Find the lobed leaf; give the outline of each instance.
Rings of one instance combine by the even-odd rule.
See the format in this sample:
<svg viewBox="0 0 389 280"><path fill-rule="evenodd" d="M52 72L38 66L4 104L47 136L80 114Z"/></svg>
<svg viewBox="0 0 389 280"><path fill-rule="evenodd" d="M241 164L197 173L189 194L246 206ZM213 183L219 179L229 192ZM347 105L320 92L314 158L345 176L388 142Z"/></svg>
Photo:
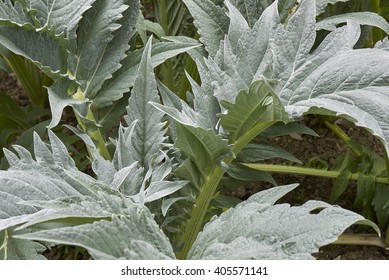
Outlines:
<svg viewBox="0 0 389 280"><path fill-rule="evenodd" d="M238 10L232 5L230 1L226 0L225 4L228 8L229 12L230 24L228 31L228 37L232 46L233 49L236 49L238 46L239 39L243 34L249 30L249 26L246 20Z"/></svg>
<svg viewBox="0 0 389 280"><path fill-rule="evenodd" d="M237 94L242 90L247 91L252 83L257 80L261 79L262 75L268 70L272 55L268 50L273 37L280 20L277 11L277 7L274 2L269 8L264 11L259 19L252 28L243 33L239 38L239 44L235 45L229 43L230 34L228 33L222 42L213 47L218 49L215 55L210 57L204 61L197 61L197 65L202 82L202 87L205 91L210 92L220 101L225 100L232 103L235 101ZM231 34L232 38L235 35Z"/></svg>
<svg viewBox="0 0 389 280"><path fill-rule="evenodd" d="M21 2L17 1L16 0L14 4L11 0L0 1L0 23L5 24L11 25L16 25L21 27L23 26L27 26L29 25L31 29L34 25L34 22L30 15L25 11L25 7Z"/></svg>
<svg viewBox="0 0 389 280"><path fill-rule="evenodd" d="M240 42L241 47L235 52L237 58L236 67L239 71L236 75L241 77L248 86L261 77L267 69L268 65L271 61L272 55L269 51L270 46L277 27L280 25L280 19L277 10L276 1L264 11L258 21L254 25L252 29L247 32L241 37ZM243 89L241 87L238 92Z"/></svg>
<svg viewBox="0 0 389 280"><path fill-rule="evenodd" d="M131 142L131 155L135 161L139 162L140 166L145 167L148 163L153 155L158 153L162 146L165 138L162 120L163 113L152 106L149 102L159 102L159 98L157 88L157 84L155 80L151 58L151 37L147 44L141 61L139 67L137 75L127 109L127 115L125 119L128 125L137 120Z"/></svg>
<svg viewBox="0 0 389 280"><path fill-rule="evenodd" d="M311 50L311 48L315 41L316 36L315 29L315 16L314 1L303 1L295 13L289 19L285 27L283 25L279 25L274 40L273 51L276 53L275 58L276 62L273 72L275 72L277 79L287 80L296 70L300 65L306 62L306 58Z"/></svg>
<svg viewBox="0 0 389 280"><path fill-rule="evenodd" d="M7 171L0 171L0 235L3 241L0 251L0 255L5 258L16 259L30 259L43 258L36 253L43 248L41 246L32 241L20 240L14 238L15 233L14 227L29 220L30 216L38 213L39 208L27 203L36 200L54 200L59 198L74 197L82 197L85 195L93 195L93 190L71 177L68 172L78 174L74 162L70 157L65 147L53 133L49 132L51 146L49 149L35 134L34 141L34 150L35 160L27 150L19 146L15 146L16 154L6 150L5 154L9 161L10 167ZM80 178L81 177L86 179L87 175L79 174Z"/></svg>
<svg viewBox="0 0 389 280"><path fill-rule="evenodd" d="M116 170L120 170L133 164L135 161L131 154L131 149L130 145L132 140L132 137L137 121L134 121L133 123L126 128L124 128L120 125L119 127L117 140L115 142L115 151L113 159L113 163L116 169Z"/></svg>
<svg viewBox="0 0 389 280"><path fill-rule="evenodd" d="M319 15L324 12L326 7L330 4L334 4L338 2L347 2L350 0L316 0L316 14Z"/></svg>
<svg viewBox="0 0 389 280"><path fill-rule="evenodd" d="M106 77L101 77L104 73L99 72L103 70L109 70L105 68L110 66L110 60L105 57L109 55L113 62L119 63L128 47L126 43L124 48L118 46L119 54L115 51L112 55L106 52L109 50L108 45L114 38L113 33L121 27L118 21L123 16L122 14L128 7L123 0L105 1L98 0L89 10L84 13L83 17L78 26L78 42L77 49L69 64L69 69L72 75L81 85L81 89L85 97L89 97L89 91L95 87L98 89L100 87L96 83L101 85ZM118 40L121 36L116 36L114 40ZM108 77L112 72L107 71Z"/></svg>
<svg viewBox="0 0 389 280"><path fill-rule="evenodd" d="M264 0L260 1L254 0L230 0L231 4L233 4L245 18L249 26L252 27L259 18L262 13L267 7L271 5L272 1L270 0Z"/></svg>
<svg viewBox="0 0 389 280"><path fill-rule="evenodd" d="M203 90L212 91L214 96L220 101L225 100L231 103L235 101L237 93L243 90L247 91L250 84L259 79L262 75L270 79L278 80L278 84L274 89L289 115L295 118L299 118L304 114L319 114L343 117L367 129L382 140L388 150L388 129L386 121L387 115L385 104L388 80L387 73L387 61L389 57L384 41L372 49L353 49L360 36L360 28L358 22L348 21L348 25L337 28L326 37L316 49L312 49L316 38L315 6L313 1L302 1L296 10L284 25L280 24L280 17L277 11L276 4L283 4L277 1L266 9L250 31L239 37L240 47L234 49L226 43L221 44L216 56L205 61L205 66L199 61L198 65ZM386 25L381 18L375 16L359 20L374 22L386 30Z"/></svg>
<svg viewBox="0 0 389 280"><path fill-rule="evenodd" d="M216 98L209 92L202 87L199 86L192 78L187 75L189 81L191 85L192 89L194 95L193 106L194 111L199 113L200 116L203 116L200 121L202 126L215 130L217 129L219 120L217 116L221 111L220 105Z"/></svg>
<svg viewBox="0 0 389 280"><path fill-rule="evenodd" d="M27 240L22 240L14 238L14 231L12 228L4 231L0 232L0 260L40 260L47 259L38 253L43 251L47 248L41 244Z"/></svg>
<svg viewBox="0 0 389 280"><path fill-rule="evenodd" d="M72 83L69 79L61 79L56 82L48 88L49 102L52 115L52 118L48 127L49 129L53 128L58 125L61 119L63 111L67 106L84 104L85 101L72 98L69 94L69 87L71 87Z"/></svg>
<svg viewBox="0 0 389 280"><path fill-rule="evenodd" d="M126 54L130 47L129 41L134 35L136 31L135 26L137 20L140 12L140 5L139 0L125 0L123 3L129 7L120 15L122 16L117 22L120 26L120 28L114 31L112 35L113 37L106 47L103 54L99 60L99 64L93 76L88 81L88 90L84 92L86 96L93 100L99 95L99 92L106 80L111 79L115 72L122 67L121 61L126 58Z"/></svg>
<svg viewBox="0 0 389 280"><path fill-rule="evenodd" d="M85 248L94 259L174 259L174 253L169 241L157 225L148 209L134 204L131 216L113 216L111 220L103 220L89 224L72 227L67 227L49 230L45 230L34 233L18 235L18 238L30 240L38 240L78 246Z"/></svg>
<svg viewBox="0 0 389 280"><path fill-rule="evenodd" d="M386 148L388 139L387 126L383 118L387 113L382 103L387 99L385 94L388 78L385 69L389 57L387 51L383 49L353 49L360 35L359 26L354 22L349 22L347 26L338 28L328 35L318 47L310 54L305 52L300 59L301 63L295 69L296 63L286 62L284 54L279 54L277 60L293 70L286 77L282 70L278 76L281 80L281 87L278 93L287 110L292 116L297 117L307 113L338 116L346 118L359 126L365 127L384 141ZM302 49L311 49L313 45L313 39L308 43L299 42ZM301 10L303 17L309 17L313 12L306 10ZM288 43L279 43L276 48L287 48ZM297 33L301 31L296 31L290 34Z"/></svg>
<svg viewBox="0 0 389 280"><path fill-rule="evenodd" d="M332 115L341 116L355 123L356 125L364 127L383 140L385 144L385 148L388 149L388 126L385 120L388 113L386 109L385 103L387 99L386 88L387 73L383 70L389 61L389 56L386 51L364 49L346 52L341 55L330 58L326 63L316 69L312 74L308 74L301 82L299 87L293 93L287 89L281 92L280 97L290 104L285 109L295 116L307 113L315 113L325 115ZM311 90L304 91L308 86Z"/></svg>
<svg viewBox="0 0 389 280"><path fill-rule="evenodd" d="M77 170L64 145L53 133L49 130L50 146L43 143L41 139L35 136L34 141L34 158L28 151L15 145L16 154L6 151L7 157L10 161L11 168L6 171L0 171L0 238L2 242L0 250L0 255L5 258L41 258L37 252L43 248L34 241L56 242L81 246L89 250L92 256L97 259L126 258L150 258L150 251L154 254L154 258L174 258L170 244L155 222L151 213L145 206L133 202L140 195L145 197L144 202L149 202L162 198L175 192L185 185L186 181L163 181L169 174L171 170L171 163L168 159L162 164L155 166L144 176L143 172L140 178L142 184L150 180L150 185L139 193L139 188L130 194L130 198L122 196L136 185L132 180L128 180L128 175L143 169L136 166L136 162L128 168L121 169L116 173L110 186ZM38 225L45 225L50 222L56 222L57 226L52 229L37 230ZM120 241L115 248L106 248L106 244L116 241L115 237ZM91 139L80 133L92 149ZM26 237L21 238L15 236L27 233ZM173 202L169 206L163 205L166 212ZM143 246L145 250L140 250L138 246ZM58 233L61 237L52 238ZM133 232L135 227L139 232ZM98 234L100 239L94 237Z"/></svg>
<svg viewBox="0 0 389 280"><path fill-rule="evenodd" d="M219 42L223 40L228 31L229 19L225 14L223 10L219 7L209 0L183 0L189 11L194 18L194 23L197 28L200 35L200 41L205 44L205 48L211 57L215 55L218 49Z"/></svg>
<svg viewBox="0 0 389 280"><path fill-rule="evenodd" d="M55 30L55 34L60 35L58 34L64 33L66 38L73 40L77 37L76 33L77 23L81 20L83 13L92 7L92 4L97 0L64 0L60 1L50 0L26 0L27 9L34 15L34 17L39 23L40 28L44 28L46 27L51 30Z"/></svg>
<svg viewBox="0 0 389 280"><path fill-rule="evenodd" d="M120 99L134 84L138 72L139 64L141 60L143 52L143 49L128 53L126 57L121 61L122 67L113 74L113 77L105 82L102 87L96 95L94 101L94 105L98 108L109 106L115 101ZM168 59L177 55L195 48L199 46L198 44L190 43L161 42L153 44L151 53L153 69Z"/></svg>
<svg viewBox="0 0 389 280"><path fill-rule="evenodd" d="M311 254L317 252L321 246L334 242L345 229L356 222L364 221L363 217L350 211L318 201L310 201L301 206L291 207L287 204L271 205L276 201L266 194L264 200L261 192L251 197L248 201L238 204L238 206L227 211L218 217L214 217L209 223L205 225L203 230L199 235L188 255L188 259L309 259L313 259ZM279 187L276 191L276 198L295 187L296 185ZM318 215L311 212L320 209Z"/></svg>

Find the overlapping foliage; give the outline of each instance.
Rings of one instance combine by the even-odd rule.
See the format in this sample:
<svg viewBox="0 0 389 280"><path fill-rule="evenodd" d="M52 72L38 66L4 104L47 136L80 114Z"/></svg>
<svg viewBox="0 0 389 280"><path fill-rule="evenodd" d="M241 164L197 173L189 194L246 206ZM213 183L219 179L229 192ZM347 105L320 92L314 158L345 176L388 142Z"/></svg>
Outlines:
<svg viewBox="0 0 389 280"><path fill-rule="evenodd" d="M332 116L346 119L368 130L382 140L387 154L388 148L387 96L388 88L388 63L387 38L379 42L372 48L358 48L361 38L361 25L371 25L380 28L388 33L388 23L376 14L366 12L343 14L316 21L316 16L324 11L321 7L329 1L301 1L292 14L286 13L297 1L276 1L267 8L252 27L248 25L244 11L240 11L227 0L228 14L218 17L209 16L220 10L219 6L211 5L205 6L202 1L186 1L195 19L195 23L201 36L200 38L209 54L208 58L198 63L198 67L202 81L201 87L207 91L211 91L222 106L221 111L231 108L223 106L224 99L233 103L239 91L248 90L251 84L263 76L274 82L272 88L281 101L290 117L297 119L306 114L315 114L323 116ZM371 211L373 201L385 201L378 206L373 202L382 225L388 222L388 210L385 205L389 198L388 194L383 195L382 190L387 188L375 183L373 177L386 175L373 173L369 191L363 187L358 188L358 201L363 196L364 213ZM318 38L316 31L325 28L331 31L325 38ZM369 177L372 173L361 167L361 173ZM371 159L369 164L373 165L377 160ZM365 167L366 158L360 160ZM250 1L242 1L248 6ZM361 151L355 156L360 157ZM229 21L229 27L224 25Z"/></svg>
<svg viewBox="0 0 389 280"><path fill-rule="evenodd" d="M293 123L294 119L309 113L342 116L372 131L389 148L389 139L384 106L389 79L385 70L389 59L387 39L372 49L352 49L359 38L359 23L348 18L345 26L337 27L313 50L317 30L316 7L320 7L320 1L305 0L295 7L296 1L263 1L248 13L240 12L242 5L256 5L253 1L225 1L226 10L209 0L184 0L197 26L204 49L200 45L182 37L169 38L170 42L153 42L151 37L143 50L131 50L130 45L139 11L139 1L132 0L102 1L49 1L0 1L0 40L8 49L30 60L56 81L49 91L53 118L49 127L57 126L64 106L72 105L80 124L78 128L68 127L84 140L90 155L94 177L79 171L61 140L49 129L49 144L35 134L33 154L20 146L4 151L11 168L0 173L0 256L5 259L41 259L40 251L55 244L69 244L85 248L94 259L263 259L309 259L322 246L335 241L344 230L355 223L369 225L379 231L375 225L358 214L323 202L311 201L296 207L285 204L275 205L276 201L298 185L278 186L254 195L244 202L221 198L218 193L224 173L237 180L257 179L275 183L267 173L254 171L236 162L236 158L246 158L249 149L259 152L258 158L281 156L298 162L293 156L277 149L261 150L263 146L251 143L258 135L266 137L278 131L314 133ZM188 76L194 94L189 105L155 79L153 68L167 59L186 50L196 61L201 80L201 86ZM98 126L106 118L97 113L104 107L111 108L131 89L124 124L119 126L117 139L110 139L115 151L109 151Z"/></svg>

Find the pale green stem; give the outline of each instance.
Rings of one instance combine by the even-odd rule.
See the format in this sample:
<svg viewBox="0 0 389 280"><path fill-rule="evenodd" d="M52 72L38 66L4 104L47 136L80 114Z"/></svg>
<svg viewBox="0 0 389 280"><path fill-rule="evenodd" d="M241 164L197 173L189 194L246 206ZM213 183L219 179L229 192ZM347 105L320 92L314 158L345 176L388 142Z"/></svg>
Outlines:
<svg viewBox="0 0 389 280"><path fill-rule="evenodd" d="M247 133L238 138L236 142L234 144L234 148L233 150L236 155L253 139L261 132L264 131L275 123L276 122L272 122L268 121L270 122L259 122L251 129L252 133Z"/></svg>
<svg viewBox="0 0 389 280"><path fill-rule="evenodd" d="M76 118L78 122L84 131L85 132L89 135L94 142L100 155L105 159L107 160L111 160L111 157L107 147L106 142L100 130L97 128L93 131L89 131L86 129L86 125L85 125L80 117L79 117L76 112ZM93 113L89 107L86 119L96 124L96 120ZM88 149L89 153L92 158L94 158L93 153Z"/></svg>
<svg viewBox="0 0 389 280"><path fill-rule="evenodd" d="M220 181L224 173L221 167L218 166L211 172L203 185L199 195L196 200L196 204L193 208L191 213L191 217L188 221L186 225L185 230L181 236L181 240L184 244L183 249L177 255L177 259L186 259L188 253L197 237L198 234L202 228L205 216L208 210L209 205L216 191Z"/></svg>
<svg viewBox="0 0 389 280"><path fill-rule="evenodd" d="M3 243L0 248L0 252L2 250L4 250L4 255L3 259L6 260L8 259L8 244L9 240L8 231L7 229L5 230L4 231L4 238Z"/></svg>
<svg viewBox="0 0 389 280"><path fill-rule="evenodd" d="M253 169L272 173L290 174L297 175L312 176L330 178L337 178L341 171L333 171L323 170L312 168L308 168L295 166L277 165L270 164L248 163L241 163L241 164ZM388 184L388 178L384 177L376 177L375 180L376 183ZM350 180L358 180L359 176L359 173L354 173L350 175Z"/></svg>
<svg viewBox="0 0 389 280"><path fill-rule="evenodd" d="M186 259L187 255L203 226L205 216L209 208L210 203L215 194L224 173L223 169L219 166L216 166L209 174L205 180L204 184L201 186L199 195L196 199L196 203L192 210L190 218L187 222L183 233L180 240L184 245L183 249L176 255L180 259ZM237 154L257 135L276 122L266 122L264 123L260 122L251 129L249 133L242 135L234 144L233 152ZM233 158L228 158L223 161L227 164L232 162Z"/></svg>

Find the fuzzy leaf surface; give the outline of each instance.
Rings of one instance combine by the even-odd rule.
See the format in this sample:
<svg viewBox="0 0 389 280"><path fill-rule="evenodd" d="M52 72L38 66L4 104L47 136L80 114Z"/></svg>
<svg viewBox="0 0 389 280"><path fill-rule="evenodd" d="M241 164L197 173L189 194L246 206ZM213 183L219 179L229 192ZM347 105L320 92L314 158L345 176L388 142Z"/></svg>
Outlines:
<svg viewBox="0 0 389 280"><path fill-rule="evenodd" d="M249 26L246 20L242 15L235 7L236 6L232 5L230 1L226 0L225 3L228 8L229 12L230 24L228 33L230 42L233 46L235 48L237 48L238 41L242 34L249 30Z"/></svg>
<svg viewBox="0 0 389 280"><path fill-rule="evenodd" d="M103 84L104 78L100 77L99 70L107 67L104 63L110 63L105 57L108 45L114 38L113 33L120 28L119 19L122 18L122 13L129 8L122 0L115 0L113 1L96 1L92 8L85 12L83 18L78 27L78 41L79 41L75 55L74 60L69 63L71 73L80 84L83 92L87 97L90 89L95 87L95 83ZM123 55L118 55L119 61L115 58L115 54L108 54L113 61L119 62ZM125 46L123 53L129 47ZM109 76L109 71L107 71Z"/></svg>
<svg viewBox="0 0 389 280"><path fill-rule="evenodd" d="M148 102L159 102L159 98L157 89L157 85L153 71L153 67L151 57L151 38L145 48L144 54L140 63L137 75L127 109L127 115L125 119L128 125L137 120L132 138L132 149L131 154L135 162L137 160L142 167L147 165L152 155L157 154L165 140L163 125L162 121L163 113L158 110Z"/></svg>
<svg viewBox="0 0 389 280"><path fill-rule="evenodd" d="M23 239L49 241L50 242L80 246L88 250L89 254L96 260L101 259L107 260L112 259L174 259L174 253L169 241L157 225L148 209L144 207L139 207L134 205L130 216L113 216L111 220L103 220L89 224L43 231L29 234L19 235L18 237Z"/></svg>
<svg viewBox="0 0 389 280"><path fill-rule="evenodd" d="M133 184L132 180L126 181L127 177L126 172L135 173L143 168L136 167L136 161L130 168L128 172L125 167L117 172L111 185L95 179L77 170L64 145L50 130L50 146L46 145L39 137L35 136L34 143L34 156L22 147L15 146L16 154L6 151L7 158L11 166L9 170L0 172L0 239L2 243L0 250L0 254L3 258L12 259L33 259L42 258L38 253L43 249L36 241L51 242L65 244L72 244L86 248L95 259L169 259L174 258L174 253L168 240L156 223L150 210L141 204L135 202L137 195L126 197L121 193L123 184ZM167 158L164 163L153 167L142 180L152 182L149 186L139 194L144 197L143 202L149 202L165 197L182 188L187 183L183 181L163 181L169 174L171 170L171 163ZM39 225L45 225L53 222L60 224L58 228L36 230ZM90 138L85 140L93 148ZM165 205L165 211L170 207Z"/></svg>
<svg viewBox="0 0 389 280"><path fill-rule="evenodd" d="M275 201L272 196L266 195L266 199L262 198L261 192L251 197L248 201L241 203L237 206L214 218L207 224L199 235L188 255L188 259L314 259L311 254L317 252L321 246L334 242L343 231L351 225L360 221L364 221L363 217L350 211L321 202L315 201L309 201L302 206L292 207L288 204L272 205ZM318 214L311 214L312 210L322 209ZM276 192L277 196L275 198L279 197L280 192Z"/></svg>
<svg viewBox="0 0 389 280"><path fill-rule="evenodd" d="M33 62L44 71L47 75L58 78L58 73L65 74L67 66L67 54L65 49L68 47L69 41L75 40L77 36L76 33L77 26L82 17L83 13L90 9L95 0L84 0L80 1L70 0L57 1L49 0L41 0L15 1L14 5L8 0L0 3L0 21L14 27L1 26L0 33L5 46L14 53L21 55L25 57Z"/></svg>
<svg viewBox="0 0 389 280"><path fill-rule="evenodd" d="M0 39L3 45L9 50L30 60L35 64L50 77L57 77L66 72L66 60L62 59L66 56L67 41L60 35L56 35L46 28L38 32L30 28L22 27L14 27L2 25L0 28Z"/></svg>
<svg viewBox="0 0 389 280"><path fill-rule="evenodd" d="M231 4L233 4L240 12L243 15L250 27L252 27L259 18L262 13L272 2L271 0L264 0L260 1L254 0L230 0Z"/></svg>
<svg viewBox="0 0 389 280"><path fill-rule="evenodd" d="M286 27L287 37L308 38L300 41L295 39L296 46L292 49L305 51L301 52L285 52L291 44L286 40L280 40L274 47L276 55L276 64L281 70L275 73L275 78L280 80L280 86L278 90L278 94L288 113L295 118L307 113L338 116L348 119L357 125L366 128L383 141L387 150L389 137L387 122L383 120L389 115L385 105L387 101L387 87L389 79L386 69L389 61L389 52L385 49L376 48L368 49L352 49L360 37L360 26L355 22L351 21L345 26L337 28L327 36L317 48L311 52L315 40L314 17L315 12L307 8L312 5L312 1L303 1L300 7L292 17L306 22L305 31L306 35L302 36L301 30L297 30Z"/></svg>
<svg viewBox="0 0 389 280"><path fill-rule="evenodd" d="M131 52L121 61L122 67L113 74L111 79L107 80L96 95L94 100L95 106L99 108L109 106L115 101L120 99L134 84L138 72L139 64L142 59L143 49ZM153 44L151 54L152 60L152 64L154 68L170 58L182 53L193 49L199 47L199 43L184 43L162 42Z"/></svg>
<svg viewBox="0 0 389 280"><path fill-rule="evenodd" d="M64 0L60 1L54 0L27 0L27 6L28 10L35 12L34 16L39 23L41 27L47 27L50 29L54 29L56 34L65 33L65 37L72 40L76 38L76 27L78 23L81 19L84 12L91 8L91 5L97 0Z"/></svg>
<svg viewBox="0 0 389 280"><path fill-rule="evenodd" d="M87 83L87 88L84 95L93 100L100 95L100 91L105 81L111 79L114 73L122 67L121 61L127 57L126 53L130 47L129 41L134 35L136 31L135 26L137 20L140 12L140 5L139 0L125 0L123 4L129 7L122 13L120 19L116 22L121 26L112 33L113 38L107 45L104 50L104 52L99 59L99 62L95 69L93 76L90 77ZM99 107L99 104L94 104L94 106Z"/></svg>
<svg viewBox="0 0 389 280"><path fill-rule="evenodd" d="M227 43L228 39L221 43L215 56L197 64L202 82L201 87L215 96L220 102L224 100L233 103L241 90L247 91L250 85L264 76L268 79L277 81L274 90L279 97L289 115L294 118L298 118L305 114L318 114L342 117L368 130L384 143L386 150L389 150L389 128L386 120L389 115L387 108L389 78L388 73L389 54L386 41L380 42L375 48L353 49L361 35L358 21L348 20L347 25L339 27L329 33L317 47L313 49L316 38L316 6L314 1L303 0L290 16L285 24L281 24L276 5L281 3L276 1L266 9L252 28L241 36L237 47ZM386 24L379 18L380 23L374 24L386 29ZM360 21L372 21L372 17ZM321 1L327 5L329 1Z"/></svg>
<svg viewBox="0 0 389 280"><path fill-rule="evenodd" d="M221 125L230 132L230 139L232 143L244 136L252 134L254 137L261 132L257 127L258 123L275 123L281 121L288 122L288 116L278 98L269 86L265 81L260 81L253 83L250 87L249 92L243 92L239 93L234 104L227 102L220 102L228 111L228 113L220 115Z"/></svg>
<svg viewBox="0 0 389 280"><path fill-rule="evenodd" d="M235 31L231 30L232 34L227 33L224 40L213 47L218 49L214 57L209 57L204 61L198 60L197 65L202 82L201 86L205 92L212 92L218 101L225 100L234 104L237 94L242 90L247 91L252 83L260 79L268 68L272 54L268 51L280 20L277 11L276 3L274 3L262 13L259 19L252 28L243 33L239 38L239 44L231 44L229 38L234 38ZM231 41L236 41L236 38Z"/></svg>
<svg viewBox="0 0 389 280"><path fill-rule="evenodd" d="M389 64L389 52L378 49L361 49L359 50L351 50L345 51L338 55L333 56L312 69L307 63L297 72L280 93L280 97L284 104L287 104L286 110L294 116L300 116L306 113L314 113L326 115L331 115L343 117L369 130L383 141L387 150L389 141L389 128L385 119L386 119L389 113L385 104L388 103L387 86L389 79L388 73L384 70Z"/></svg>
<svg viewBox="0 0 389 280"><path fill-rule="evenodd" d="M338 15L323 19L317 23L316 28L318 30L323 29L332 31L336 29L336 25L350 21L354 21L361 25L367 25L374 26L380 28L388 34L389 34L389 23L383 18L377 14L372 12L357 12L355 13L349 13Z"/></svg>
<svg viewBox="0 0 389 280"><path fill-rule="evenodd" d="M93 195L95 191L68 174L76 174L85 180L90 180L87 175L83 174L76 169L74 161L70 157L63 143L49 130L50 144L50 149L40 138L35 135L34 144L34 157L25 149L19 146L14 146L16 153L6 150L5 155L11 167L6 171L0 171L0 235L3 239L2 249L0 249L0 255L5 258L18 259L30 259L43 258L36 253L43 248L34 242L14 238L15 232L14 227L29 220L29 215L36 215L40 208L28 203L35 200L44 200L48 201L68 197L83 197L86 195Z"/></svg>
<svg viewBox="0 0 389 280"><path fill-rule="evenodd" d="M15 25L20 26L29 25L33 26L34 22L30 15L26 12L22 3L18 1L13 4L10 0L6 0L1 2L0 3L0 21L4 24Z"/></svg>
<svg viewBox="0 0 389 280"><path fill-rule="evenodd" d="M324 12L326 7L330 4L334 4L338 2L347 2L350 0L315 0L316 2L316 14L318 15Z"/></svg>
<svg viewBox="0 0 389 280"><path fill-rule="evenodd" d="M5 231L0 232L0 260L40 260L47 259L38 253L43 252L46 248L46 247L36 242L32 242L28 240L21 240L14 237L14 232L12 228Z"/></svg>
<svg viewBox="0 0 389 280"><path fill-rule="evenodd" d="M222 9L209 0L183 0L189 11L194 18L194 23L197 28L200 35L201 35L200 40L205 46L205 48L212 58L216 53L219 45L219 42L223 40L228 31L229 25L229 19Z"/></svg>

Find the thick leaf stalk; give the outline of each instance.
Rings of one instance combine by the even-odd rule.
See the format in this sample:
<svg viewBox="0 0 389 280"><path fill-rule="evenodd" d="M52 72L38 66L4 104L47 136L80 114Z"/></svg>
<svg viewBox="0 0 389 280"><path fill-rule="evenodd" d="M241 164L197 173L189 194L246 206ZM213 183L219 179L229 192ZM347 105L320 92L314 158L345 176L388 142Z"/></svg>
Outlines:
<svg viewBox="0 0 389 280"><path fill-rule="evenodd" d="M87 122L96 123L97 123L93 113L89 105L88 107L88 112L85 118L86 119L81 118L75 111L75 115L78 122L81 127L91 138L94 142L99 153L103 158L107 160L111 160L111 156L107 148L106 142L99 128L96 128L92 130L88 128ZM89 151L90 156L94 159L93 153L92 151Z"/></svg>
<svg viewBox="0 0 389 280"><path fill-rule="evenodd" d="M7 260L8 258L8 250L7 246L8 242L8 231L6 230L4 230L4 238L3 242L0 247L0 252L3 251L4 251L3 255L3 260Z"/></svg>
<svg viewBox="0 0 389 280"><path fill-rule="evenodd" d="M327 178L331 178L335 179L340 175L341 171L329 170L323 170L312 168L301 167L297 166L275 165L271 164L249 163L241 163L241 164L253 169L259 170L260 171L264 171L272 173L291 174L295 175L314 176ZM388 178L384 177L375 177L375 183L389 184ZM360 177L360 173L351 173L348 179L357 181Z"/></svg>
<svg viewBox="0 0 389 280"><path fill-rule="evenodd" d="M205 216L209 208L210 203L216 192L217 188L224 173L221 167L216 167L209 175L206 181L202 186L202 190L196 200L196 203L191 213L191 217L186 224L186 228L180 240L184 243L183 249L177 255L177 259L185 259L203 226Z"/></svg>

